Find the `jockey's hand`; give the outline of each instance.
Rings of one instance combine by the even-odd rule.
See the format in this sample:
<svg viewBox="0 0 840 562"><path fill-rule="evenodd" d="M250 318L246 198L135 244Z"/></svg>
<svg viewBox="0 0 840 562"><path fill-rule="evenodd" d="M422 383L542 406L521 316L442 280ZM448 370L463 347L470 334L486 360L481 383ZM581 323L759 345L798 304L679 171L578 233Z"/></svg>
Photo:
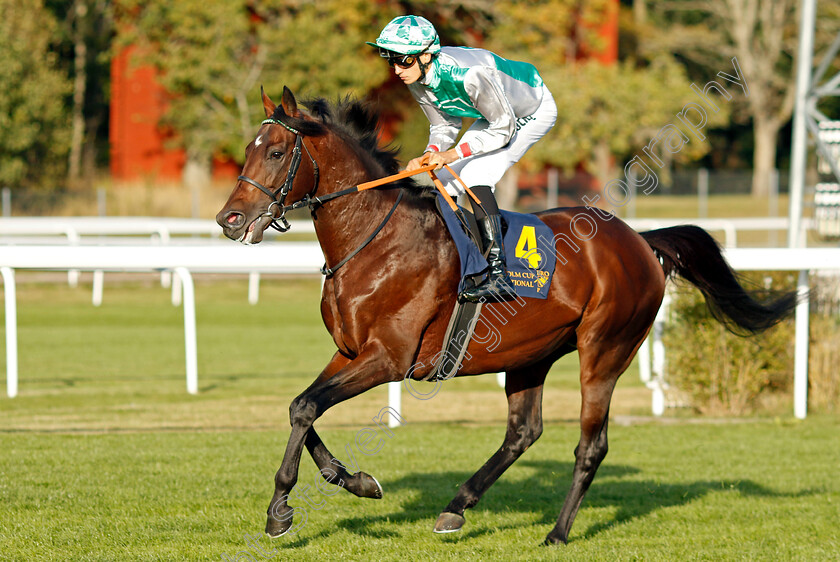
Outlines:
<svg viewBox="0 0 840 562"><path fill-rule="evenodd" d="M425 165L435 165L437 170L441 169L445 164L449 164L459 159L458 153L453 149L442 152L428 152L419 157L413 159L406 165L406 171L414 171Z"/></svg>
<svg viewBox="0 0 840 562"><path fill-rule="evenodd" d="M452 163L459 159L459 156L455 149L450 149L446 151L429 153L428 164L437 166L434 168L437 170L442 169L444 165Z"/></svg>
<svg viewBox="0 0 840 562"><path fill-rule="evenodd" d="M415 158L408 162L406 167L406 171L410 172L418 169L428 164L429 157L431 153L424 153L422 156Z"/></svg>

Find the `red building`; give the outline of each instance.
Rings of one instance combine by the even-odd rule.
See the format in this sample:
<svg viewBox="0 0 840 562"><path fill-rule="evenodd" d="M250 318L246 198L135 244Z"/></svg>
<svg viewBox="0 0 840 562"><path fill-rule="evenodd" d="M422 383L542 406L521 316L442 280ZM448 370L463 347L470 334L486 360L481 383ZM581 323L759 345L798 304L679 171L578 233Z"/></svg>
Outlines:
<svg viewBox="0 0 840 562"><path fill-rule="evenodd" d="M150 67L132 67L131 59L136 49L129 47L113 58L111 67L110 142L110 170L113 178L119 180L131 180L149 178L179 180L185 161L184 150L166 147L167 136L158 124L166 109L166 95L155 79L155 71Z"/></svg>
<svg viewBox="0 0 840 562"><path fill-rule="evenodd" d="M157 82L155 70L148 66L136 66L131 62L136 49L129 47L113 58L111 66L110 143L110 175L117 180L131 180L150 179L180 181L186 158L184 149L168 146L172 136L161 127L160 122L167 108L167 93ZM240 169L236 162L215 160L213 164L213 179L233 179L239 174Z"/></svg>

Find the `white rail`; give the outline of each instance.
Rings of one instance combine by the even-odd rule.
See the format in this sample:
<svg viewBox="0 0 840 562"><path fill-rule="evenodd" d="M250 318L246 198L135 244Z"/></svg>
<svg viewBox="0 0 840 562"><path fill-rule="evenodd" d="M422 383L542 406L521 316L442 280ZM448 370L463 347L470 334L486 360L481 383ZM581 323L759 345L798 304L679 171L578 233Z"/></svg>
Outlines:
<svg viewBox="0 0 840 562"><path fill-rule="evenodd" d="M635 230L640 231L690 224L698 226L708 231L722 231L724 235L724 246L728 248L737 248L737 231L787 231L790 223L788 217L751 217L749 218L692 218L622 219ZM812 228L813 221L805 218L802 223L802 229Z"/></svg>
<svg viewBox="0 0 840 562"><path fill-rule="evenodd" d="M15 269L118 271L151 271L170 270L175 272L183 287L187 383L188 392L197 392L197 382L194 300L191 272L253 273L316 273L324 260L316 242L287 242L244 247L240 245L223 243L194 246L6 246L0 254L0 272L4 281L6 312L7 362L7 394L15 397L18 387L17 356L16 297L14 273ZM828 248L789 249L755 248L755 249L727 249L724 255L735 270L799 271L798 289L803 295L808 289L809 270L840 270L840 249ZM794 386L794 415L803 419L807 413L808 302L804 298L796 309L796 330ZM647 375L654 390L655 406L662 382L661 372L653 372L654 376ZM640 352L643 377L650 354L647 341ZM661 361L657 358L655 365L657 371L661 370Z"/></svg>
<svg viewBox="0 0 840 562"><path fill-rule="evenodd" d="M166 245L171 243L200 245L219 241L222 231L214 220L158 217L5 217L0 220L0 245L48 245L59 244L76 245L88 243L107 246L138 245L138 237L150 237L153 244ZM103 271L94 271L92 303L98 307L102 302L104 279ZM253 304L257 303L259 288L259 272L255 271L250 273L248 301ZM315 233L312 221L292 221L291 226L294 233ZM68 282L70 286L78 286L79 269L68 269ZM162 286L168 287L171 281L171 271L167 270L161 273ZM278 233L269 228L265 233L265 240L276 240ZM173 302L176 298L178 278L174 277L176 282L173 288Z"/></svg>
<svg viewBox="0 0 840 562"><path fill-rule="evenodd" d="M220 239L223 231L215 221L208 219L165 218L161 217L5 217L0 220L0 244L5 237L42 236L66 236L69 242L77 241L84 236L147 236L156 235L165 243L170 241L173 236L207 236ZM314 227L311 221L292 221L292 231L298 233L314 233ZM267 230L266 237L274 237L275 230Z"/></svg>
<svg viewBox="0 0 840 562"><path fill-rule="evenodd" d="M317 273L323 263L323 256L317 242L288 242L249 246L222 243L200 246L12 246L4 247L0 253L0 270L4 283L6 322L7 393L10 398L16 396L18 391L18 360L15 269L51 270L134 271L174 270L182 288L184 311L187 391L195 394L198 389L197 356L194 289L191 274L197 272L238 273Z"/></svg>
<svg viewBox="0 0 840 562"><path fill-rule="evenodd" d="M222 230L213 220L151 217L7 217L0 219L0 244L4 243L4 239L17 243L26 237L57 236L65 237L70 243L78 243L84 236L157 236L163 243L167 243L175 236L208 236L219 239ZM707 230L725 232L725 247L737 247L737 231L779 231L788 229L790 220L786 217L756 217L752 218L689 218L623 219L636 230L647 230L685 224L694 224ZM314 226L310 220L292 221L292 233L314 233ZM277 237L274 230L266 230L266 239ZM813 221L806 219L803 223L803 228L810 228Z"/></svg>

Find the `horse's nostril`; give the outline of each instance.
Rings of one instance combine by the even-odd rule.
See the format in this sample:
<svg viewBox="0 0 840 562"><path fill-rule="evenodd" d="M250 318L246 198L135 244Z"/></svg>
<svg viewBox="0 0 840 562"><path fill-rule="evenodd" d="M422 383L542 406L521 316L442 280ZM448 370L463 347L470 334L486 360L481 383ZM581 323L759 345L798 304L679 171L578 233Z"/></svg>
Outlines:
<svg viewBox="0 0 840 562"><path fill-rule="evenodd" d="M244 216L241 212L231 211L224 217L222 226L234 228L241 226L244 222Z"/></svg>

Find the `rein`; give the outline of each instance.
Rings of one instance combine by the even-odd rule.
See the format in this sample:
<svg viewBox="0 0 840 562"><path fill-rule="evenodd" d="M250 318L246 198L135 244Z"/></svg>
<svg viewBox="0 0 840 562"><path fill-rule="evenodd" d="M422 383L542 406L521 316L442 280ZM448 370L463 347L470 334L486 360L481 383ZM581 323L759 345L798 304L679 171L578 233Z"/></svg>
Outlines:
<svg viewBox="0 0 840 562"><path fill-rule="evenodd" d="M299 131L276 119L270 118L263 121L262 124L278 124L295 134L295 143L289 168L283 185L275 191L244 175L240 175L237 179L252 185L264 193L272 200L266 210L258 218L266 216L271 218L270 226L283 234L292 227L285 217L287 211L308 207L313 210L327 202L349 194L360 192L423 173L429 173L436 186L453 209L457 211L457 206L443 188L433 171L436 167L432 165L423 166L411 172L405 171L379 179L363 183L356 186L321 196L311 195L317 190L319 182L319 166L302 140L303 136ZM313 188L299 200L288 205L284 202L292 188L302 157L301 146L305 150L312 164L314 177ZM365 241L351 253L330 269L325 262L321 270L322 275L330 277L371 242L385 226L402 200L403 194L401 190L394 204L383 220ZM447 164L446 169L466 187L460 178ZM272 208L276 205L280 215L274 215ZM470 195L475 199L471 191L467 189Z"/></svg>

